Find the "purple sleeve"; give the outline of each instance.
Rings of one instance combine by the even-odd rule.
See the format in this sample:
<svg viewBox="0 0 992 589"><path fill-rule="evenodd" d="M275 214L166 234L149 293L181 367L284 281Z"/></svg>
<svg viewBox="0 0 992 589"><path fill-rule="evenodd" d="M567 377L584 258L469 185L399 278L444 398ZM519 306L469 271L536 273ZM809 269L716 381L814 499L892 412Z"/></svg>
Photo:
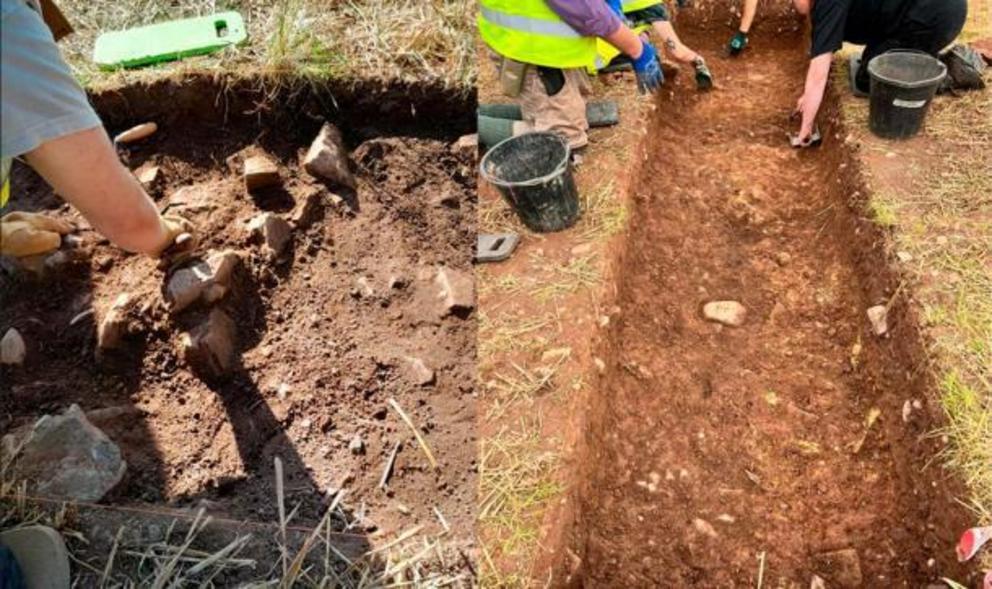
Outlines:
<svg viewBox="0 0 992 589"><path fill-rule="evenodd" d="M569 25L582 35L588 36L603 37L613 34L619 29L621 22L619 18L611 9L604 0L545 0L550 8Z"/></svg>

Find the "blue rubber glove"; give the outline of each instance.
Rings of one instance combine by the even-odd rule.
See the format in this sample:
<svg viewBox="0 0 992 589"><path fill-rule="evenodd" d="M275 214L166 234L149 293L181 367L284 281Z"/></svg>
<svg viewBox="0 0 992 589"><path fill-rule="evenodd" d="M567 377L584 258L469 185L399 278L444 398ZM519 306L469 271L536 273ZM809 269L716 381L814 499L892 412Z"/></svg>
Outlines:
<svg viewBox="0 0 992 589"><path fill-rule="evenodd" d="M649 43L642 40L642 51L640 56L632 61L633 68L637 77L638 89L640 93L656 92L664 82L664 75L655 48Z"/></svg>
<svg viewBox="0 0 992 589"><path fill-rule="evenodd" d="M606 0L606 2L615 14L623 19L622 0Z"/></svg>

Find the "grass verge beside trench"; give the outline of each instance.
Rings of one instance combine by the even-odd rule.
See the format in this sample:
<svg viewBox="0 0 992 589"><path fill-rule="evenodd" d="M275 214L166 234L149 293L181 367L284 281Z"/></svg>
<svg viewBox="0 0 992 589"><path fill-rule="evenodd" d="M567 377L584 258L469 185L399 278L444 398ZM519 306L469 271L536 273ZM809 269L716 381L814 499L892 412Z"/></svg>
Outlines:
<svg viewBox="0 0 992 589"><path fill-rule="evenodd" d="M899 143L884 142L870 136L867 131L868 103L845 96L842 113L848 129L856 129L864 150L889 150L886 157L899 153L909 156L904 175L911 180L896 185L874 177L871 161L866 166L872 190L867 212L891 233L891 243L907 277L911 281L929 344L930 362L948 424L938 433L947 439L946 463L966 481L970 496L960 500L975 512L975 524L992 525L992 171L992 70L985 75L989 90L937 98L928 116L924 136L925 154ZM992 0L970 2L970 19L962 38L966 41L992 36ZM982 566L992 568L992 556L986 552Z"/></svg>
<svg viewBox="0 0 992 589"><path fill-rule="evenodd" d="M436 82L470 90L475 84L474 19L476 3L472 0L220 0L126 0L120 1L60 0L59 5L77 31L60 42L62 52L83 85L91 88L132 83L169 73L191 70L227 72L245 70L255 73L292 73L310 76ZM109 72L100 70L92 61L93 44L100 33L175 19L202 16L226 10L238 10L245 20L249 38L246 44L203 57L198 57L147 68Z"/></svg>

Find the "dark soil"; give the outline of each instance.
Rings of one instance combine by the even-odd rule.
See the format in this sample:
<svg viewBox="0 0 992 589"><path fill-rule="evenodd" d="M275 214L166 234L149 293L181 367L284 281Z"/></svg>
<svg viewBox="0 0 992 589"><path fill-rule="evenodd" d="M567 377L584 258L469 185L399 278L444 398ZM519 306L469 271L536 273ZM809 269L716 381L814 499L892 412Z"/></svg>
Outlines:
<svg viewBox="0 0 992 589"><path fill-rule="evenodd" d="M664 100L649 135L647 163L635 188L631 231L620 262L618 310L601 354L607 365L588 407L585 445L577 458L578 508L567 575L573 585L589 587L755 587L761 566L765 587L806 587L817 573L831 586L921 587L944 576L965 578L952 556L956 536L969 520L953 500L963 488L939 467L940 442L927 434L940 425L938 407L931 407L915 319L898 296L889 317L892 332L884 339L872 334L865 311L895 295L897 282L879 249L885 236L851 212L864 190L844 148L842 131L826 124L827 147L801 153L788 148L789 114L800 91L807 61L798 27L787 24L774 35L761 37L739 60L710 59L721 88L703 96L679 88ZM732 328L705 321L700 310L707 301L729 299L741 302L749 312L744 326ZM823 554L854 549L861 576L845 575ZM682 31L689 45L716 55L722 35ZM906 401L923 404L903 419ZM875 409L881 414L869 428L866 424Z"/></svg>
<svg viewBox="0 0 992 589"><path fill-rule="evenodd" d="M201 307L171 315L162 303L163 274L150 259L126 254L100 238L28 168L18 166L13 175L13 208L46 211L81 223L83 243L64 270L39 280L21 272L0 274L0 329L16 326L29 345L26 364L0 371L0 432L6 432L76 403L95 414L98 425L122 448L128 467L125 479L105 501L113 505L206 506L214 515L265 522L276 521L273 461L278 456L285 465L288 506L301 504L296 524L316 523L332 490L345 489L358 531L394 534L422 522L428 530L441 528L433 508L441 512L462 540L469 540L475 512L475 408L473 397L476 329L475 316L442 316L433 277L439 265L471 273L476 203L474 157L454 152L451 143L472 129L471 97L414 88L323 88L283 85L271 90L259 82L189 78L121 89L92 97L112 133L149 119L159 122L159 133L119 151L132 170L149 163L160 167L163 180L150 191L161 207L186 216L198 226L204 251L231 248L244 252L246 263L231 294L220 304L237 322L240 365L230 378L208 383L191 371L178 354L180 332L196 324L207 312ZM299 160L325 118L340 126L353 153L358 179L357 194L339 193L307 176ZM323 207L309 228L295 230L287 252L272 263L246 240L245 222L263 210L288 215L310 193L319 193ZM122 291L144 303L141 329L120 350L95 361L95 324ZM240 176L240 159L249 152L264 152L279 162L283 187L249 197ZM439 462L433 471L406 426L386 403L393 397L421 430ZM404 356L418 357L436 371L436 383L420 387L409 374ZM396 442L402 442L387 488L378 488L388 458ZM348 450L355 435L363 438L363 454ZM69 321L90 307L96 312L71 326ZM357 283L362 277L373 290L370 296Z"/></svg>

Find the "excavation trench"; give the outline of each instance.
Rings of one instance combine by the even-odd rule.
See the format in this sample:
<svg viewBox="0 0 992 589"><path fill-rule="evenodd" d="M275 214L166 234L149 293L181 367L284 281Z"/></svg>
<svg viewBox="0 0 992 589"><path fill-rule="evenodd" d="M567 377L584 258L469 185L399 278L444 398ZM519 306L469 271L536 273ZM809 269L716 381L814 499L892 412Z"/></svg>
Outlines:
<svg viewBox="0 0 992 589"><path fill-rule="evenodd" d="M760 574L765 587L808 586L815 573L832 586L921 587L943 575L963 577L952 556L955 537L967 520L953 499L961 488L939 465L940 442L929 435L938 426L914 319L886 261L883 234L854 211L865 191L833 115L833 98L822 116L826 146L801 153L788 148L786 136L807 63L802 36L793 20L765 24L740 60L711 59L721 90L693 96L684 85L663 99L647 138L647 159L634 186L631 230L617 262L618 307L599 353L606 365L587 407L585 441L575 461L579 479L570 553L562 577L585 587L755 586ZM748 311L742 327L727 327L703 319L702 305L712 300L738 300ZM724 34L688 23L688 43L713 56ZM865 309L892 300L887 337L872 333Z"/></svg>
<svg viewBox="0 0 992 589"><path fill-rule="evenodd" d="M217 304L196 303L177 313L166 308L162 293L164 278L150 259L121 252L90 229L28 167L14 168L13 208L41 211L82 224L81 245L66 250L62 265L40 277L6 264L0 279L0 328L17 328L28 344L24 366L0 368L0 433L13 432L77 403L121 449L128 468L123 480L101 503L130 509L127 514L205 507L213 517L271 523L278 520L274 458L283 461L287 511L298 505L295 525L316 524L336 491L348 493L331 526L367 545L421 523L426 531L450 525L456 542L469 538L474 512L474 318L469 311L452 315L440 307L435 276L440 266L470 275L475 216L474 154L453 146L460 135L471 132L474 119L471 96L431 86L328 83L300 80L228 79L195 76L127 87L91 96L111 134L145 121L157 121L160 131L146 140L118 148L124 163L136 171L158 166L159 175L147 188L161 209L185 216L197 226L203 252L233 249L243 258L230 292ZM180 352L180 333L195 329L214 308L221 308L235 323L236 366L224 378L210 379L194 370ZM326 119L341 128L359 182L354 192L321 183L301 170L302 156ZM117 348L97 355L97 327L122 291L139 302L125 339ZM275 259L248 237L247 220L267 212L294 220L289 245ZM249 193L241 176L242 160L261 153L279 165L279 185ZM439 466L432 468L389 399L403 409L431 446ZM115 530L107 524L88 537L99 545ZM430 380L412 369L411 357L435 372ZM308 215L296 215L308 200L316 205ZM112 515L96 513L95 522L110 522Z"/></svg>

